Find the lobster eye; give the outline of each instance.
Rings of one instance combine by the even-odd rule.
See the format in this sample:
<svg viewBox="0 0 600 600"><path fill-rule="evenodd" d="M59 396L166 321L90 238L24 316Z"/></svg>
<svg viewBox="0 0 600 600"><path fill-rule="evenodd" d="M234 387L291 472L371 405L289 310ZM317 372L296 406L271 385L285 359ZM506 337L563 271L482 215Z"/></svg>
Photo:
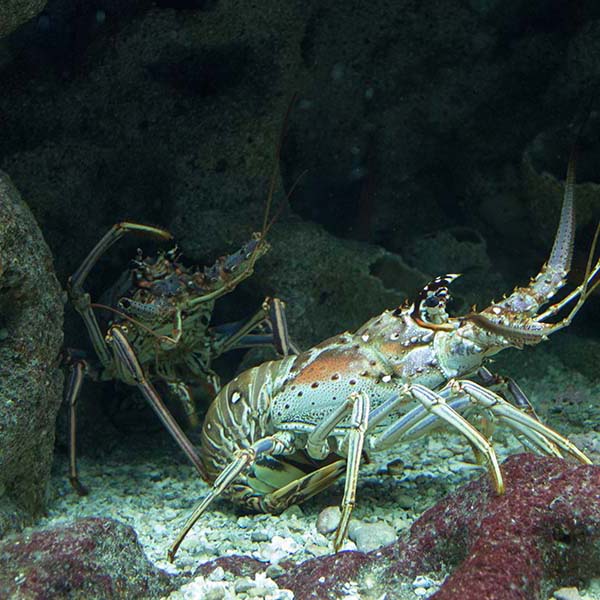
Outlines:
<svg viewBox="0 0 600 600"><path fill-rule="evenodd" d="M435 295L431 295L425 299L424 304L427 307L432 308L438 306L440 303L440 299Z"/></svg>

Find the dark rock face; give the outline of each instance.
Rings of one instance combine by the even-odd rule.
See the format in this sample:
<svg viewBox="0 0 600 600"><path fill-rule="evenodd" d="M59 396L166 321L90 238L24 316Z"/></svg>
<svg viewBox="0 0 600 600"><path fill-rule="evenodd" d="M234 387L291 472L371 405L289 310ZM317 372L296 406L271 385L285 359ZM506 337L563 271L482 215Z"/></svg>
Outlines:
<svg viewBox="0 0 600 600"><path fill-rule="evenodd" d="M97 518L88 518L79 520L67 526L39 531L26 535L11 536L0 544L0 596L4 598L19 598L25 600L42 600L47 598L70 599L102 598L106 600L122 598L139 598L150 599L160 597L171 589L172 584L166 574L152 566L142 552L133 529L114 520Z"/></svg>
<svg viewBox="0 0 600 600"><path fill-rule="evenodd" d="M375 0L360 8L344 0L248 3L237 0L107 0L97 3L50 0L43 16L14 32L0 50L0 117L4 125L0 146L0 163L24 193L54 253L59 279L64 283L99 237L116 221L123 219L154 223L171 229L189 260L211 265L215 257L240 247L261 224L269 178L279 162L283 191L291 193L291 220L284 211L270 233L273 248L243 287L217 305L221 323L249 315L268 293L288 300L291 334L306 347L354 326L418 290L411 269L396 269L399 255L425 276L465 270L453 289L461 309L486 302L529 278L547 257L559 210L521 164L527 147L537 172L550 171L562 180L574 131L567 126L590 106L582 154L581 181L597 178L600 120L590 99L600 77L598 54L600 7L594 0L567 3L517 0L498 2ZM140 241L122 241L92 274L88 286L96 299L128 265ZM76 315L68 314L65 329L69 347L90 347ZM600 206L597 193L578 214L579 223L593 223ZM375 245L350 253L339 238L367 241ZM294 92L299 94L285 129L281 123ZM370 261L382 248L392 255L389 261ZM315 261L304 248L317 248L327 260ZM288 132L276 160L282 129ZM364 292L357 299L350 288Z"/></svg>
<svg viewBox="0 0 600 600"><path fill-rule="evenodd" d="M31 213L6 174L0 173L0 537L8 530L17 528L43 509L53 452L55 420L61 399L63 378L58 363L63 337L63 302L61 289L55 276L50 252Z"/></svg>
<svg viewBox="0 0 600 600"><path fill-rule="evenodd" d="M465 486L423 514L413 526L407 539L370 553L348 552L309 560L289 570L276 581L280 587L291 589L297 600L339 598L350 580L370 597L379 597L385 592L391 597L400 597L415 576L433 572L441 579L449 572L449 576L433 598L437 600L480 600L484 598L499 600L543 600L553 588L600 576L600 467L576 465L557 459L521 454L509 458L502 467L506 482L506 494L496 496L486 476ZM201 567L206 574L219 565L236 573L256 568L254 559L243 557L229 557L226 563L215 561Z"/></svg>
<svg viewBox="0 0 600 600"><path fill-rule="evenodd" d="M22 23L38 14L46 4L46 0L0 0L0 39L10 33Z"/></svg>

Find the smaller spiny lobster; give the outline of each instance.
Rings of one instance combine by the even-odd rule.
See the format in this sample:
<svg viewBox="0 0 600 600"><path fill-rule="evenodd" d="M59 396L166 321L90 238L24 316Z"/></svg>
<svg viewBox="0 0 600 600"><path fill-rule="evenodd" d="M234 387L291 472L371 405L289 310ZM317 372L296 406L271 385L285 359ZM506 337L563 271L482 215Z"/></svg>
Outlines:
<svg viewBox="0 0 600 600"><path fill-rule="evenodd" d="M527 287L517 287L511 294L482 311L451 318L446 310L453 274L438 278L426 286L413 304L406 304L370 319L354 333L344 332L300 354L262 364L239 375L222 389L209 409L201 434L201 458L211 490L193 513L168 552L172 561L185 536L216 497L223 495L252 511L276 513L325 489L346 473L340 520L333 542L337 552L345 539L355 498L361 457L415 439L445 425L461 433L486 462L497 493L504 492L504 482L496 454L489 440L462 415L476 411L510 428L528 448L561 458L563 452L586 464L591 462L573 443L538 420L523 393L512 379L494 376L483 365L487 358L507 348L537 344L569 324L598 283L600 260L592 267L598 232L592 244L584 281L563 299L546 307L565 283L570 268L574 238L574 160L569 163L560 220L550 258ZM548 321L570 304L569 314L556 322Z"/></svg>
<svg viewBox="0 0 600 600"><path fill-rule="evenodd" d="M72 304L82 317L97 356L97 361L90 360L80 352L69 351L67 358L72 370L66 396L70 412L70 483L81 496L88 492L78 478L76 459L76 405L84 376L103 381L116 379L138 388L157 414L165 427L196 468L202 473L203 466L194 447L164 404L155 386L155 382L162 382L180 399L191 425L199 423L191 387L198 384L208 385L216 394L220 388L219 378L210 366L213 360L230 349L270 344L283 355L296 348L288 338L283 303L275 298L267 298L257 312L245 321L212 327L211 318L216 300L228 293L252 274L256 261L269 250L264 232L257 233L235 253L219 258L211 267L191 268L184 265L176 248L145 258L140 252L107 295L106 304L92 303L83 285L90 271L104 252L127 233L145 234L161 241L173 239L167 230L127 221L113 226L95 246L69 281L68 289ZM95 309L105 310L111 317L103 334Z"/></svg>

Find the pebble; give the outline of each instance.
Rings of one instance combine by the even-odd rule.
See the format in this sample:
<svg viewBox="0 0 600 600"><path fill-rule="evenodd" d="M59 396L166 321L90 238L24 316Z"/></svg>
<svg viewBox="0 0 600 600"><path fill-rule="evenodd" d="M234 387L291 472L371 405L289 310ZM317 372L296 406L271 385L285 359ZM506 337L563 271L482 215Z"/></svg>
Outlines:
<svg viewBox="0 0 600 600"><path fill-rule="evenodd" d="M368 552L380 548L393 542L397 539L397 535L396 530L386 523L380 522L375 523L366 523L355 525L349 528L349 538L356 543L357 549L362 552Z"/></svg>
<svg viewBox="0 0 600 600"><path fill-rule="evenodd" d="M386 466L388 474L393 476L398 475L402 475L405 469L405 464L403 460L398 458L391 461Z"/></svg>
<svg viewBox="0 0 600 600"><path fill-rule="evenodd" d="M223 568L219 566L218 566L208 575L207 579L210 581L218 582L219 581L223 581L225 577L225 572Z"/></svg>
<svg viewBox="0 0 600 600"><path fill-rule="evenodd" d="M234 590L236 594L242 593L246 593L250 589L254 587L254 582L247 578L242 578L244 579L239 579L235 582L234 586Z"/></svg>
<svg viewBox="0 0 600 600"><path fill-rule="evenodd" d="M454 454L450 449L446 448L442 448L442 449L438 451L437 456L440 458L446 458L444 459L450 458L454 456Z"/></svg>
<svg viewBox="0 0 600 600"><path fill-rule="evenodd" d="M209 589L204 592L203 597L207 600L223 600L226 594L226 590L224 586L214 587Z"/></svg>
<svg viewBox="0 0 600 600"><path fill-rule="evenodd" d="M575 587L565 587L559 589L554 592L553 597L556 600L583 600L579 593L578 589Z"/></svg>
<svg viewBox="0 0 600 600"><path fill-rule="evenodd" d="M267 562L276 563L286 558L295 553L299 549L299 545L293 538L286 538L275 535L269 543L263 545L255 556L257 559Z"/></svg>
<svg viewBox="0 0 600 600"><path fill-rule="evenodd" d="M265 542L270 540L271 536L266 532L262 530L256 530L251 533L251 540L254 542Z"/></svg>
<svg viewBox="0 0 600 600"><path fill-rule="evenodd" d="M396 505L404 509L413 509L415 506L415 498L409 495L405 494L401 494L396 497Z"/></svg>
<svg viewBox="0 0 600 600"><path fill-rule="evenodd" d="M437 583L428 577L419 575L420 576L416 576L412 583L413 588L419 587L423 587L427 589L438 585Z"/></svg>
<svg viewBox="0 0 600 600"><path fill-rule="evenodd" d="M341 512L339 506L331 506L322 510L319 514L317 519L316 528L318 532L324 535L334 532L337 528L340 522L341 516Z"/></svg>
<svg viewBox="0 0 600 600"><path fill-rule="evenodd" d="M271 564L266 570L266 574L268 578L275 579L283 575L286 571L283 567L278 564Z"/></svg>
<svg viewBox="0 0 600 600"><path fill-rule="evenodd" d="M285 518L289 518L293 516L300 518L304 516L304 513L301 507L297 505L291 505L280 514Z"/></svg>

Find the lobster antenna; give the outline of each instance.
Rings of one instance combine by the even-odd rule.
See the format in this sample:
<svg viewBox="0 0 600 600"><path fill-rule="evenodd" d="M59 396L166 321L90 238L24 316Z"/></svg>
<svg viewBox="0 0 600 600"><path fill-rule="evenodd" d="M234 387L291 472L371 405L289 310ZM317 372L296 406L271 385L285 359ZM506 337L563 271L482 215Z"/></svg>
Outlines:
<svg viewBox="0 0 600 600"><path fill-rule="evenodd" d="M263 230L263 234L260 235L266 235L271 228L277 220L283 211L286 205L289 201L292 195L302 178L309 172L306 168L305 170L301 172L299 176L297 177L289 191L286 195L285 200L279 206L276 212Z"/></svg>
<svg viewBox="0 0 600 600"><path fill-rule="evenodd" d="M289 121L291 113L296 101L298 94L294 93L288 106L282 124L279 142L276 149L267 200L267 203L264 216L261 237L263 240L266 233L271 226L273 221L269 219L276 182L276 177L279 167L281 152L287 133L289 125ZM276 216L279 216L280 212L279 210Z"/></svg>
<svg viewBox="0 0 600 600"><path fill-rule="evenodd" d="M114 313L120 316L126 320L134 324L142 329L152 336L154 336L158 340L165 337L159 335L147 326L142 323L136 319L119 310L104 304L98 303L92 303L89 305L93 308L96 308Z"/></svg>

